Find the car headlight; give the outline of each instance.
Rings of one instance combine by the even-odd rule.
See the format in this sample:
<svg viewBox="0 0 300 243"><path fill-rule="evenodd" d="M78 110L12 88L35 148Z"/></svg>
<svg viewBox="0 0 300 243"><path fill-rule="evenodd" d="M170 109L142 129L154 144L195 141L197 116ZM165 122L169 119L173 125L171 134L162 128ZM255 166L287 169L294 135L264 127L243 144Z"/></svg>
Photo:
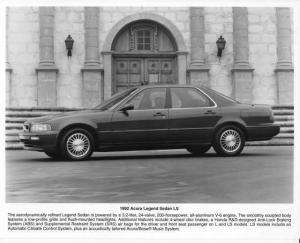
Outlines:
<svg viewBox="0 0 300 243"><path fill-rule="evenodd" d="M32 133L33 132L48 131L49 131L51 130L51 126L48 124L32 124L30 129Z"/></svg>

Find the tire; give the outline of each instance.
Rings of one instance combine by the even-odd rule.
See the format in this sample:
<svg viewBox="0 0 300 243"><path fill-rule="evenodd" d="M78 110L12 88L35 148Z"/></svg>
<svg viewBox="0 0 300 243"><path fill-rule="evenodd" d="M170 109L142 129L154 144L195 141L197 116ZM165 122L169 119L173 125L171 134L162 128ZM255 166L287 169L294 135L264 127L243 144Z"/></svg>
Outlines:
<svg viewBox="0 0 300 243"><path fill-rule="evenodd" d="M194 146L186 148L188 152L189 152L195 155L202 155L208 151L211 147L211 145L201 145L197 146Z"/></svg>
<svg viewBox="0 0 300 243"><path fill-rule="evenodd" d="M67 131L63 136L60 145L60 152L63 158L64 159L69 160L73 160L77 161L81 160L85 160L89 158L93 152L94 148L94 139L92 135L87 130L79 128L78 128Z"/></svg>
<svg viewBox="0 0 300 243"><path fill-rule="evenodd" d="M60 157L60 155L56 152L45 152L46 155L53 159L59 159Z"/></svg>
<svg viewBox="0 0 300 243"><path fill-rule="evenodd" d="M229 126L225 126L218 130L214 138L213 143L213 147L217 154L221 155L222 156L235 156L241 153L244 147L245 143L245 136L242 130L239 128L233 125L227 125Z"/></svg>

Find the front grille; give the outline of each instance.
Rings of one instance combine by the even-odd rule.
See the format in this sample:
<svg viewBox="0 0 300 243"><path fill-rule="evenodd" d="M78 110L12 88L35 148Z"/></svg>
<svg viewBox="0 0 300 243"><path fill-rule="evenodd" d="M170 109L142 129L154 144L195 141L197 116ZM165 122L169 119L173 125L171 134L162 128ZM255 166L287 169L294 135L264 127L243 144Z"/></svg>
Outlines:
<svg viewBox="0 0 300 243"><path fill-rule="evenodd" d="M30 128L30 125L28 124L23 124L23 131L25 132L29 132Z"/></svg>

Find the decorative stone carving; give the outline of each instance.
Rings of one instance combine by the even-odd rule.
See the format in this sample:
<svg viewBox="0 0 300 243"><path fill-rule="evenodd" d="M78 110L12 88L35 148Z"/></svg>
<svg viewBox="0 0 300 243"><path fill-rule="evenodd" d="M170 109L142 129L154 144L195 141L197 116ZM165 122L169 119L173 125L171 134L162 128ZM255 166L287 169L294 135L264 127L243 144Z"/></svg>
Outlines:
<svg viewBox="0 0 300 243"><path fill-rule="evenodd" d="M134 33L133 29L133 25L130 25L130 51L134 50L135 48Z"/></svg>
<svg viewBox="0 0 300 243"><path fill-rule="evenodd" d="M154 32L153 37L154 41L153 39L154 45L154 50L157 51L158 51L159 47L158 38L158 27L156 24L154 27Z"/></svg>

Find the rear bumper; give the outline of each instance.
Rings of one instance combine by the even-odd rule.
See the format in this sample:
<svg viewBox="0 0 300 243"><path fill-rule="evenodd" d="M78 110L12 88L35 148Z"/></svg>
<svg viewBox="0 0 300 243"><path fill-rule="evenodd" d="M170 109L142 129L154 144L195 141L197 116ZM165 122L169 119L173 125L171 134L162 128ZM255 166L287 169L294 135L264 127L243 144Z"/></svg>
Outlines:
<svg viewBox="0 0 300 243"><path fill-rule="evenodd" d="M58 132L50 131L49 132L37 133L23 132L19 134L19 137L20 141L24 144L24 149L28 150L39 151L55 151L56 149L56 141Z"/></svg>
<svg viewBox="0 0 300 243"><path fill-rule="evenodd" d="M255 141L270 140L280 132L280 127L279 125L271 124L270 125L260 126L255 126L247 127L248 135L248 141Z"/></svg>

